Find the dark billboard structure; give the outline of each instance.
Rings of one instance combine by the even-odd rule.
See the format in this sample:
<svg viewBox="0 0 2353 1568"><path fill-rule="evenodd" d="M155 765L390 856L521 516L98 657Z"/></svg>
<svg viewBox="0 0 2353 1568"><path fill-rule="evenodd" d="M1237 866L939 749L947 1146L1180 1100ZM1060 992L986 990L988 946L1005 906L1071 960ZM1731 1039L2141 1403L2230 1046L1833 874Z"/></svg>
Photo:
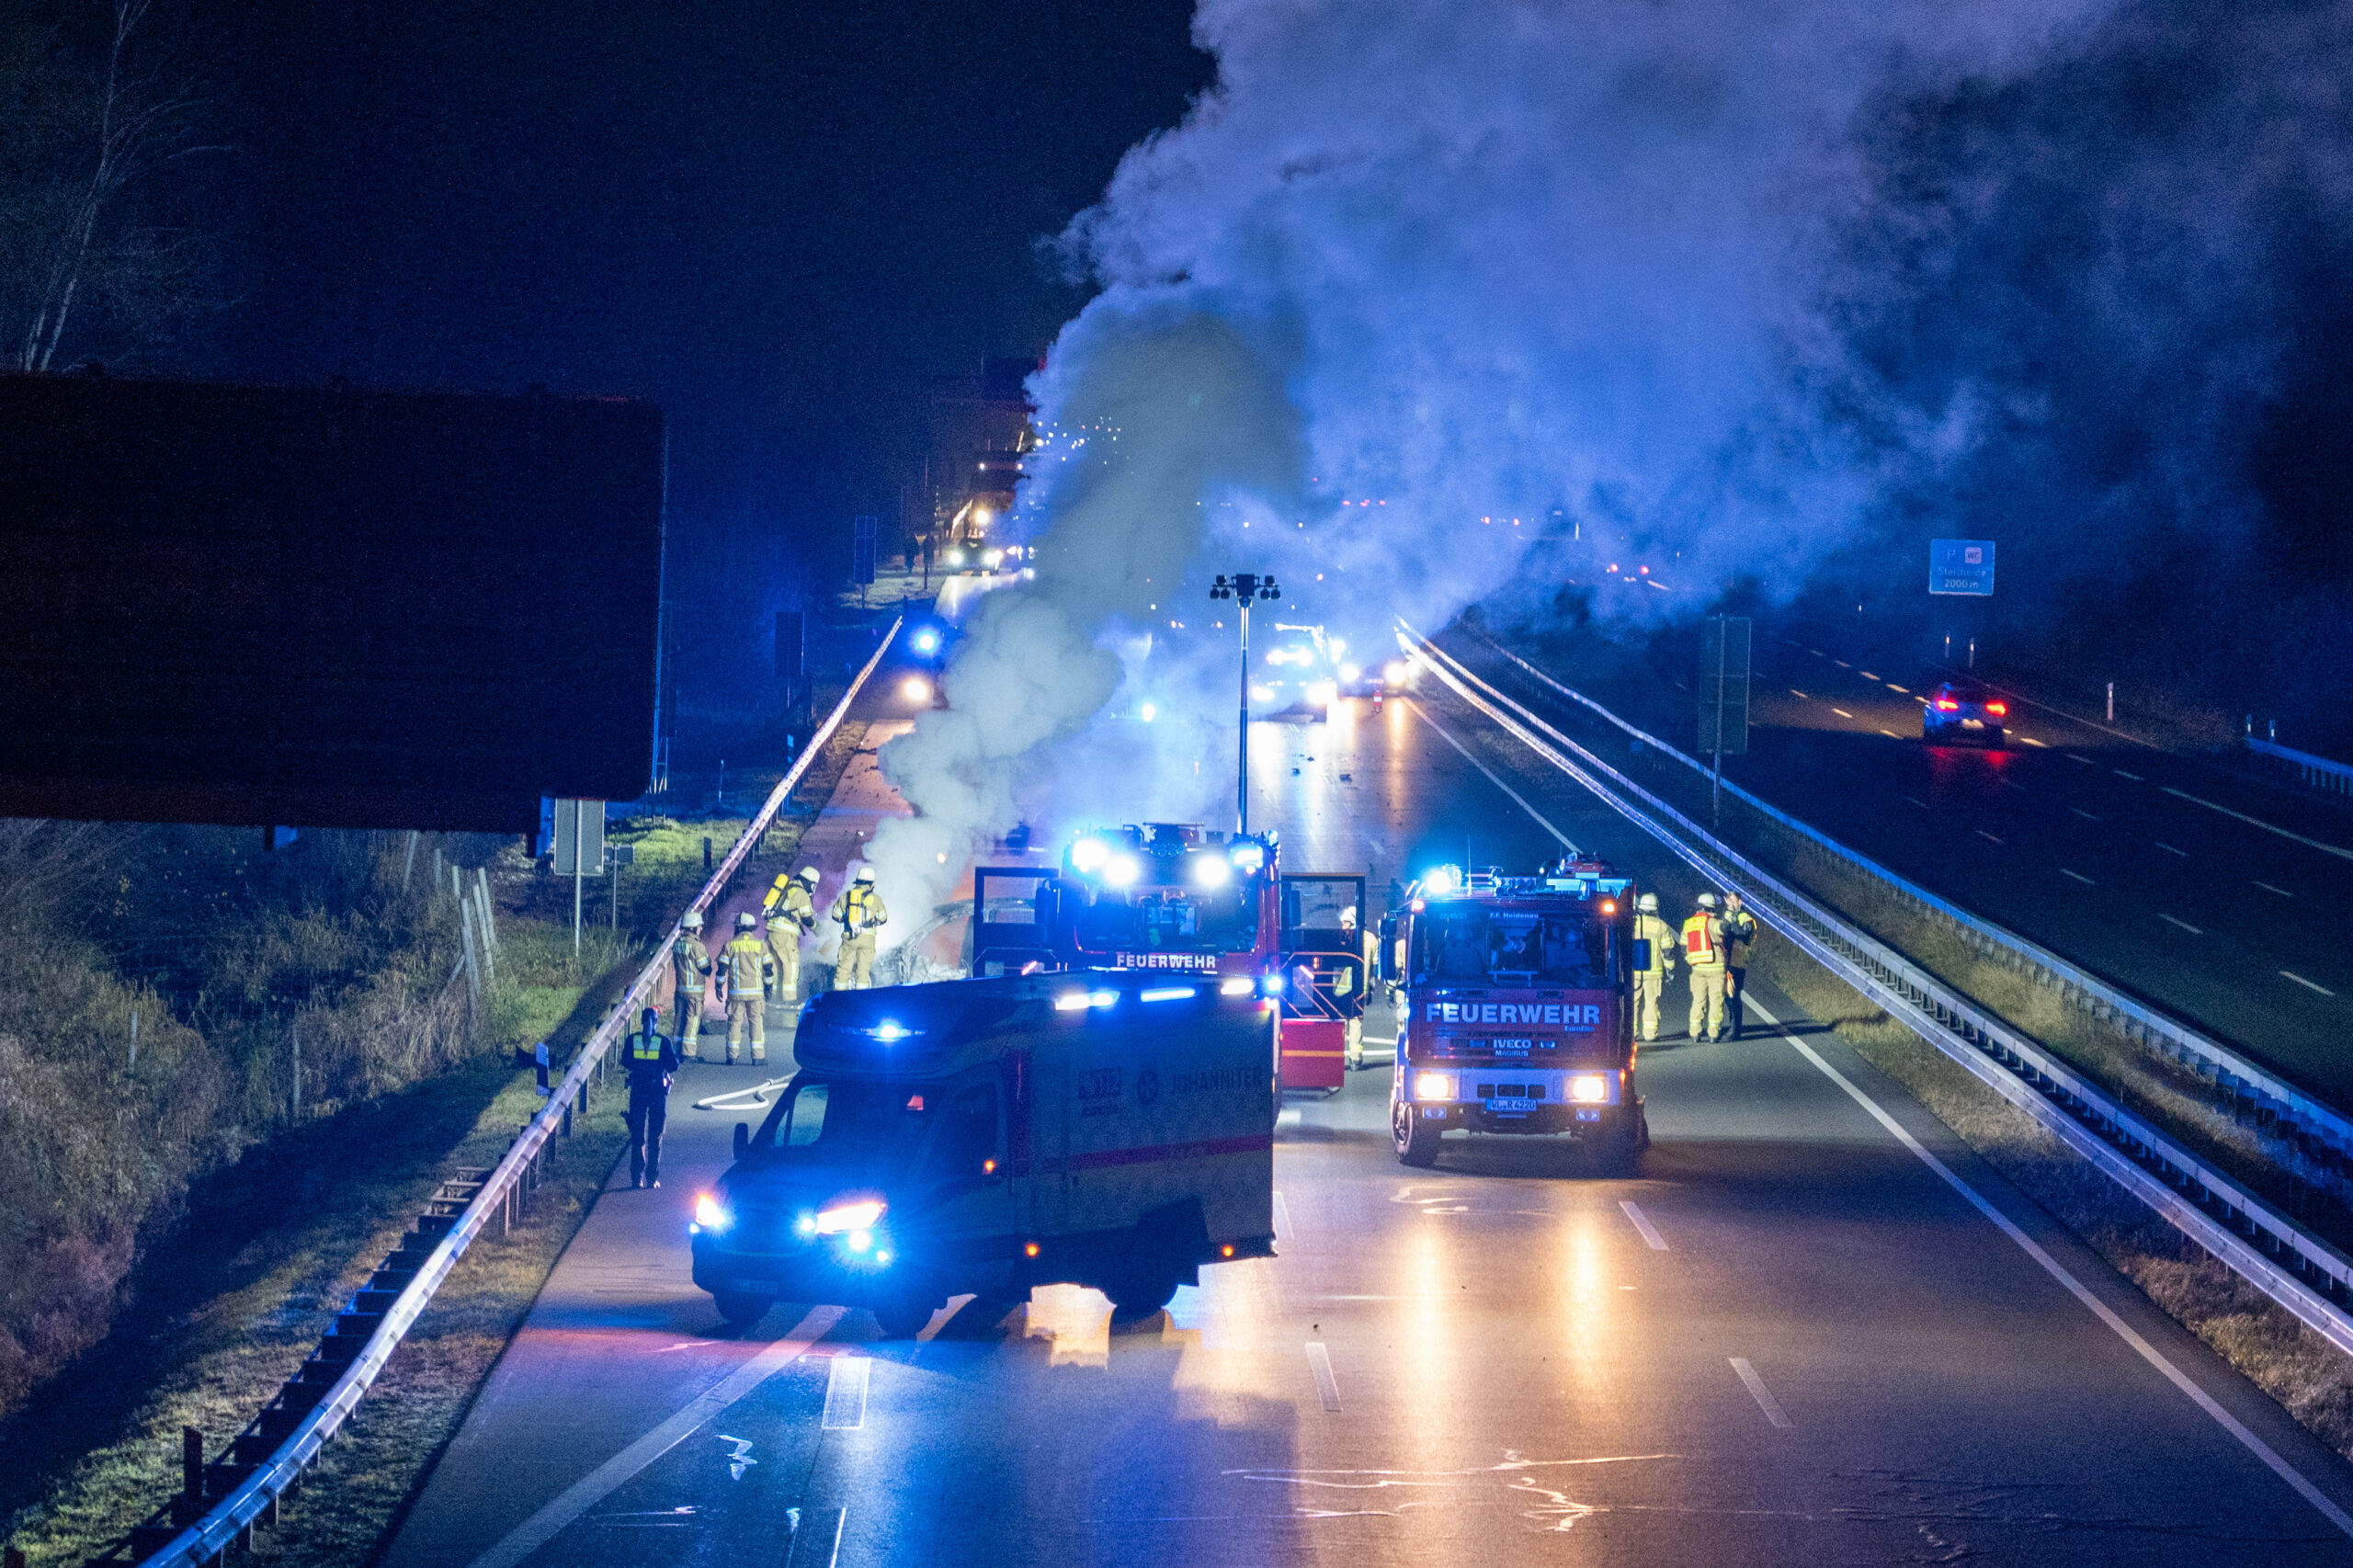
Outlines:
<svg viewBox="0 0 2353 1568"><path fill-rule="evenodd" d="M0 381L0 815L532 832L540 797L632 800L648 787L655 732L665 443L660 411L642 402L542 396L492 397L13 374Z"/></svg>

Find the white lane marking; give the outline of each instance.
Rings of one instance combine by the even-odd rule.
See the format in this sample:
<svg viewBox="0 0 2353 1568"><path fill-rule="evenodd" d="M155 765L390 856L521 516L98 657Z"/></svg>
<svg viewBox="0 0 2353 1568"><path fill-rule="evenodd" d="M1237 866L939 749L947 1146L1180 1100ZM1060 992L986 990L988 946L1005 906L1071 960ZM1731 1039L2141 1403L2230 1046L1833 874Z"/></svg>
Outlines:
<svg viewBox="0 0 2353 1568"><path fill-rule="evenodd" d="M2040 748L2047 749L2047 744L2034 737L2021 735L2019 738L2024 744Z"/></svg>
<svg viewBox="0 0 2353 1568"><path fill-rule="evenodd" d="M1802 699L1810 699L1808 694L1796 688L1790 688L1792 696Z"/></svg>
<svg viewBox="0 0 2353 1568"><path fill-rule="evenodd" d="M1784 1035L1780 1037L1832 1081L1959 1195L1996 1227L2141 1357L2343 1533L2353 1538L2353 1515L2336 1506L2290 1463L2230 1413L2096 1295L2013 1221L1969 1186L1872 1099L1802 1040ZM1781 1030L1782 1025L1751 995L1745 1005L1771 1028Z"/></svg>
<svg viewBox="0 0 2353 1568"><path fill-rule="evenodd" d="M1887 682L1888 689L1899 693L1909 694L1909 688L1904 687L1892 682Z"/></svg>
<svg viewBox="0 0 2353 1568"><path fill-rule="evenodd" d="M854 1430L863 1428L872 1362L870 1358L860 1356L836 1356L832 1358L821 1426L828 1430Z"/></svg>
<svg viewBox="0 0 2353 1568"><path fill-rule="evenodd" d="M2063 867L2059 869L2062 874L2086 885L2097 885L2094 880Z"/></svg>
<svg viewBox="0 0 2353 1568"><path fill-rule="evenodd" d="M2188 858L2188 852L2160 841L2152 841L2156 847L2182 858Z"/></svg>
<svg viewBox="0 0 2353 1568"><path fill-rule="evenodd" d="M1822 650L1810 648L1806 650L1815 657L1824 657L1826 656Z"/></svg>
<svg viewBox="0 0 2353 1568"><path fill-rule="evenodd" d="M1295 1128L1303 1124L1303 1110L1298 1107L1290 1107L1279 1112L1277 1120L1277 1128Z"/></svg>
<svg viewBox="0 0 2353 1568"><path fill-rule="evenodd" d="M2068 808L2075 814L2089 821L2097 822L2101 820L2099 817L2078 807L2072 807Z"/></svg>
<svg viewBox="0 0 2353 1568"><path fill-rule="evenodd" d="M1882 728L1877 732L1890 738L1903 738L1892 731Z"/></svg>
<svg viewBox="0 0 2353 1568"><path fill-rule="evenodd" d="M1279 1242L1290 1242L1294 1235L1286 1200L1281 1191L1275 1191L1272 1195L1272 1221L1274 1238Z"/></svg>
<svg viewBox="0 0 2353 1568"><path fill-rule="evenodd" d="M1976 830L1979 835L1985 838L1994 844L2000 845L2004 843L2003 839L1983 829Z"/></svg>
<svg viewBox="0 0 2353 1568"><path fill-rule="evenodd" d="M1907 795L1903 798L1916 807L1925 810L1929 810L1927 803ZM1881 731L1882 734L1889 733Z"/></svg>
<svg viewBox="0 0 2353 1568"><path fill-rule="evenodd" d="M1832 662L1839 667L1850 669L1854 667L1845 661L1833 658Z"/></svg>
<svg viewBox="0 0 2353 1568"><path fill-rule="evenodd" d="M1839 716L1851 719L1855 716L1847 710L1834 706L1832 711Z"/></svg>
<svg viewBox="0 0 2353 1568"><path fill-rule="evenodd" d="M1769 1424L1777 1428L1789 1429L1793 1424L1745 1358L1729 1358L1729 1363L1761 1409Z"/></svg>
<svg viewBox="0 0 2353 1568"><path fill-rule="evenodd" d="M806 1353L844 1314L840 1307L816 1307L793 1330L555 1498L471 1562L467 1568L513 1568L688 1436Z"/></svg>
<svg viewBox="0 0 2353 1568"><path fill-rule="evenodd" d="M1879 682L1881 678L1872 672L1865 670L1857 672L1865 678Z"/></svg>
<svg viewBox="0 0 2353 1568"><path fill-rule="evenodd" d="M2288 890L2257 880L2253 881L2253 885L2274 893L2284 898L2292 898L2296 895Z"/></svg>
<svg viewBox="0 0 2353 1568"><path fill-rule="evenodd" d="M2334 997L2335 992L2291 971L2282 969L2279 972L2284 977L2324 996Z"/></svg>
<svg viewBox="0 0 2353 1568"><path fill-rule="evenodd" d="M1631 1200L1621 1200L1620 1207L1647 1244L1654 1250L1664 1251L1668 1250L1667 1243L1635 1202Z"/></svg>
<svg viewBox="0 0 2353 1568"><path fill-rule="evenodd" d="M1540 825L1565 847L1575 853L1577 848L1571 840L1483 763L1471 753L1462 743L1429 716L1426 709L1417 704L1409 704L1419 716L1494 785L1519 806Z"/></svg>
<svg viewBox="0 0 2353 1568"><path fill-rule="evenodd" d="M2025 786L2006 778L2001 781L2005 787L2021 792L2029 792Z"/></svg>
<svg viewBox="0 0 2353 1568"><path fill-rule="evenodd" d="M2193 935L2203 935L2202 930L2195 926L2167 915L2160 914L2158 918Z"/></svg>
<svg viewBox="0 0 2353 1568"><path fill-rule="evenodd" d="M1341 1409L1338 1387L1325 1345L1319 1341L1306 1342L1305 1351L1319 1393L1323 1410L1336 1414Z"/></svg>
<svg viewBox="0 0 2353 1568"><path fill-rule="evenodd" d="M2353 850L2302 835L2252 816L2168 786L2160 786L2163 792L2187 801L2198 804L2239 821L2341 858L2353 860Z"/></svg>
<svg viewBox="0 0 2353 1568"><path fill-rule="evenodd" d="M813 1509L804 1512L798 1508L787 1511L792 1527L791 1543L788 1549L788 1568L835 1568L846 1527L846 1509ZM826 1529L826 1517L831 1515L831 1530Z"/></svg>
<svg viewBox="0 0 2353 1568"><path fill-rule="evenodd" d="M2066 753L2063 754L2069 758L2084 765L2093 767L2099 766L2093 759L2073 753Z"/></svg>
<svg viewBox="0 0 2353 1568"><path fill-rule="evenodd" d="M2119 767L2110 770L2118 776L2132 781L2145 781L2143 776L2138 775Z"/></svg>

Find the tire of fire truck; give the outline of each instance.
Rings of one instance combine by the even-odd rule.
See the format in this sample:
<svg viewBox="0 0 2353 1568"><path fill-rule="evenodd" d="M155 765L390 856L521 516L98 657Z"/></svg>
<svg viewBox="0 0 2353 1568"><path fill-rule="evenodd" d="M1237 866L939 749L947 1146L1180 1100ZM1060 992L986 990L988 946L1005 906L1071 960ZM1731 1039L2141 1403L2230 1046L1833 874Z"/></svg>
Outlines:
<svg viewBox="0 0 2353 1568"><path fill-rule="evenodd" d="M1638 1174L1642 1156L1649 1142L1646 1115L1638 1108L1622 1128L1614 1130L1607 1138L1597 1140L1588 1146L1588 1158L1596 1174L1627 1178Z"/></svg>
<svg viewBox="0 0 2353 1568"><path fill-rule="evenodd" d="M774 1298L734 1291L714 1292L715 1304L723 1320L736 1328L748 1328L757 1324L774 1305Z"/></svg>
<svg viewBox="0 0 2353 1568"><path fill-rule="evenodd" d="M885 1337L891 1339L912 1339L928 1324L939 1303L912 1293L885 1298L872 1304L870 1309Z"/></svg>
<svg viewBox="0 0 2353 1568"><path fill-rule="evenodd" d="M1392 1101L1392 1139L1397 1156L1404 1165L1417 1167L1428 1167L1435 1164L1441 1139L1441 1128L1415 1115L1415 1105L1406 1101Z"/></svg>
<svg viewBox="0 0 2353 1568"><path fill-rule="evenodd" d="M1174 1299L1179 1283L1172 1267L1142 1267L1106 1286L1105 1290L1112 1303L1114 1324L1128 1324L1151 1316L1166 1307Z"/></svg>

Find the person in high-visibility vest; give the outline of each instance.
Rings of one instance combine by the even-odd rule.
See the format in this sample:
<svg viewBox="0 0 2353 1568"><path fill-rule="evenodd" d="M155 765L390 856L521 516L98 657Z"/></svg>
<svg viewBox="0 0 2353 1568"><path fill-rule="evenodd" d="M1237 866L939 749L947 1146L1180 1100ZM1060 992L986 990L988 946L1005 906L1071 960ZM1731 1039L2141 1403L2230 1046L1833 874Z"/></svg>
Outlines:
<svg viewBox="0 0 2353 1568"><path fill-rule="evenodd" d="M874 885L875 874L871 866L860 866L850 886L838 896L830 908L829 918L842 928L841 945L835 962L833 983L835 990L869 987L877 943L876 932L888 919L887 912Z"/></svg>
<svg viewBox="0 0 2353 1568"><path fill-rule="evenodd" d="M700 937L705 919L699 912L690 912L682 919L682 933L673 949L675 1024L673 1036L684 1059L698 1058L707 979L713 971L713 961Z"/></svg>
<svg viewBox="0 0 2353 1568"><path fill-rule="evenodd" d="M1750 954L1759 929L1756 918L1745 910L1742 896L1736 892L1726 892L1722 926L1726 960L1726 1000L1730 1038L1736 1040L1742 1038L1745 1020L1745 977Z"/></svg>
<svg viewBox="0 0 2353 1568"><path fill-rule="evenodd" d="M757 933L758 918L748 910L736 915L736 934L722 950L723 978L726 983L729 1027L726 1062L735 1065L748 1031L753 1063L765 1063L765 1011L767 995L775 980L775 960L766 941Z"/></svg>
<svg viewBox="0 0 2353 1568"><path fill-rule="evenodd" d="M622 1064L627 1074L629 1097L626 1117L630 1143L631 1187L658 1189L661 1148L666 1119L666 1096L681 1060L671 1040L658 1031L659 1011L650 1006L642 1011L639 1028L626 1037L621 1049Z"/></svg>
<svg viewBox="0 0 2353 1568"><path fill-rule="evenodd" d="M779 875L763 902L767 911L767 937L777 961L778 985L776 1000L788 1005L798 1000L801 939L819 923L813 897L819 881L819 874L813 867L806 867L789 876Z"/></svg>
<svg viewBox="0 0 2353 1568"><path fill-rule="evenodd" d="M1638 1040L1654 1042L1658 1035L1664 985L1673 971L1677 933L1659 916L1657 895L1646 892L1639 896L1632 938L1650 943L1651 966L1632 971L1633 995Z"/></svg>
<svg viewBox="0 0 2353 1568"><path fill-rule="evenodd" d="M1688 1033L1694 1041L1721 1040L1722 1033L1726 980L1722 926L1714 893L1699 894L1695 913L1684 922L1681 930L1683 957L1689 971L1690 1005Z"/></svg>

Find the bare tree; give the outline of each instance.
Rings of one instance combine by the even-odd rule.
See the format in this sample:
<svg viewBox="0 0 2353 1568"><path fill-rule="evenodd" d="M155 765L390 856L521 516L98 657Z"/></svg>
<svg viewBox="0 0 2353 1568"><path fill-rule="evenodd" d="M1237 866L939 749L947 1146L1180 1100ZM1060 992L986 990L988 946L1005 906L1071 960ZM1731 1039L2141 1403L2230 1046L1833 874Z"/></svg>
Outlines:
<svg viewBox="0 0 2353 1568"><path fill-rule="evenodd" d="M110 0L95 47L79 47L60 25L26 19L0 34L0 355L16 369L42 371L54 363L70 327L95 343L133 351L154 341L199 302L212 249L206 235L171 217L174 192L162 187L165 173L214 148L200 144L198 128L207 99L184 64L141 35L153 0Z"/></svg>

